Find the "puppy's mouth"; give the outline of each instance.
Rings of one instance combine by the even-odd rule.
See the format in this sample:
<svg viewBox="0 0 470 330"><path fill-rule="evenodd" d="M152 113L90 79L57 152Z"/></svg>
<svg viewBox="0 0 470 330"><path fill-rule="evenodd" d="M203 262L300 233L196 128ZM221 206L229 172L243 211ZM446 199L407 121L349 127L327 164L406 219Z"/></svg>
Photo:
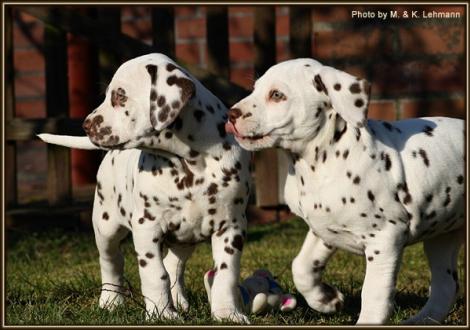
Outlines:
<svg viewBox="0 0 470 330"><path fill-rule="evenodd" d="M245 135L240 134L236 128L237 127L230 122L225 123L225 129L227 133L232 134L238 139L244 141L257 141L262 139L268 135L259 134Z"/></svg>
<svg viewBox="0 0 470 330"><path fill-rule="evenodd" d="M113 144L112 141L101 142L95 141L96 140L89 137L91 142L98 147L105 150L112 150L116 149L120 150L125 149L126 146L129 142L129 140L124 142L118 143Z"/></svg>

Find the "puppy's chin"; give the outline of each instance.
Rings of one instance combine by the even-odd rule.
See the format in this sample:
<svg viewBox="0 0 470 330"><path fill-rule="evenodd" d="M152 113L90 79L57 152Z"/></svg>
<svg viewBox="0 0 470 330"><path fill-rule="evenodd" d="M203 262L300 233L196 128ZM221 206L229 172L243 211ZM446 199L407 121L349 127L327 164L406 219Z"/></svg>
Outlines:
<svg viewBox="0 0 470 330"><path fill-rule="evenodd" d="M120 141L118 140L120 139L111 137L111 138L104 140L97 140L91 137L89 137L91 142L102 149L107 150L112 150L119 149L117 150L128 149L135 147L130 145L129 146L129 141Z"/></svg>
<svg viewBox="0 0 470 330"><path fill-rule="evenodd" d="M275 139L274 139L270 136L265 136L259 139L254 140L237 136L235 136L235 140L239 143L241 147L247 150L252 151L256 151L272 147L276 146L275 145Z"/></svg>

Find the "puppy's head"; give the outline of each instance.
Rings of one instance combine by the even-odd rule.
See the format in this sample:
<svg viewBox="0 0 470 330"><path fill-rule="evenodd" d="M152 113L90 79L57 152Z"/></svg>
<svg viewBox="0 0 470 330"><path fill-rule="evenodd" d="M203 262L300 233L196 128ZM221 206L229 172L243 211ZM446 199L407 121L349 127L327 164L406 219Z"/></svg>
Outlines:
<svg viewBox="0 0 470 330"><path fill-rule="evenodd" d="M85 120L83 127L92 142L100 147L109 148L131 148L136 146L140 137L150 134L154 130L159 131L171 124L195 93L196 87L193 79L169 58L161 54L149 54L129 60L120 66L114 75L108 87L104 101Z"/></svg>
<svg viewBox="0 0 470 330"><path fill-rule="evenodd" d="M229 117L226 127L227 132L234 134L236 139L245 149L254 150L277 146L288 148L293 142L306 141L313 139L327 120L326 112L334 111L348 123L356 127L364 127L366 120L370 86L368 82L355 77L344 72L321 64L313 59L297 59L280 63L272 67L260 78L256 81L253 92L233 106L229 112Z"/></svg>

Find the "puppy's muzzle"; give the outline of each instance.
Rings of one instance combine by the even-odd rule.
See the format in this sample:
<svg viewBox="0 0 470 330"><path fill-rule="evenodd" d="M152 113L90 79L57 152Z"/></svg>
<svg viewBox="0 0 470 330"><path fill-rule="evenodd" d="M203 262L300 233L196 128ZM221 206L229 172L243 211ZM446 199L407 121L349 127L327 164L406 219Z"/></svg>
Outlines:
<svg viewBox="0 0 470 330"><path fill-rule="evenodd" d="M237 118L239 118L242 114L241 110L237 108L231 108L228 112L228 120L225 125L225 131L230 134L232 134L239 135L235 126Z"/></svg>
<svg viewBox="0 0 470 330"><path fill-rule="evenodd" d="M84 122L82 126L84 130L92 142L101 146L107 147L111 147L119 145L119 137L116 135L114 135L110 126L101 127L104 121L103 116L97 115L91 118L87 118Z"/></svg>

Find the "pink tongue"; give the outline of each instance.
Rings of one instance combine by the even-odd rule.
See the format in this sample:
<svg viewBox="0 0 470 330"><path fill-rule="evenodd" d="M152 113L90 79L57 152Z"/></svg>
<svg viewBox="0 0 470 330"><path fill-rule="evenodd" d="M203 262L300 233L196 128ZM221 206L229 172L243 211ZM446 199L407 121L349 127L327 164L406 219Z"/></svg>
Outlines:
<svg viewBox="0 0 470 330"><path fill-rule="evenodd" d="M236 128L234 126L231 122L227 122L226 124L225 122L225 129L226 133L237 134Z"/></svg>

